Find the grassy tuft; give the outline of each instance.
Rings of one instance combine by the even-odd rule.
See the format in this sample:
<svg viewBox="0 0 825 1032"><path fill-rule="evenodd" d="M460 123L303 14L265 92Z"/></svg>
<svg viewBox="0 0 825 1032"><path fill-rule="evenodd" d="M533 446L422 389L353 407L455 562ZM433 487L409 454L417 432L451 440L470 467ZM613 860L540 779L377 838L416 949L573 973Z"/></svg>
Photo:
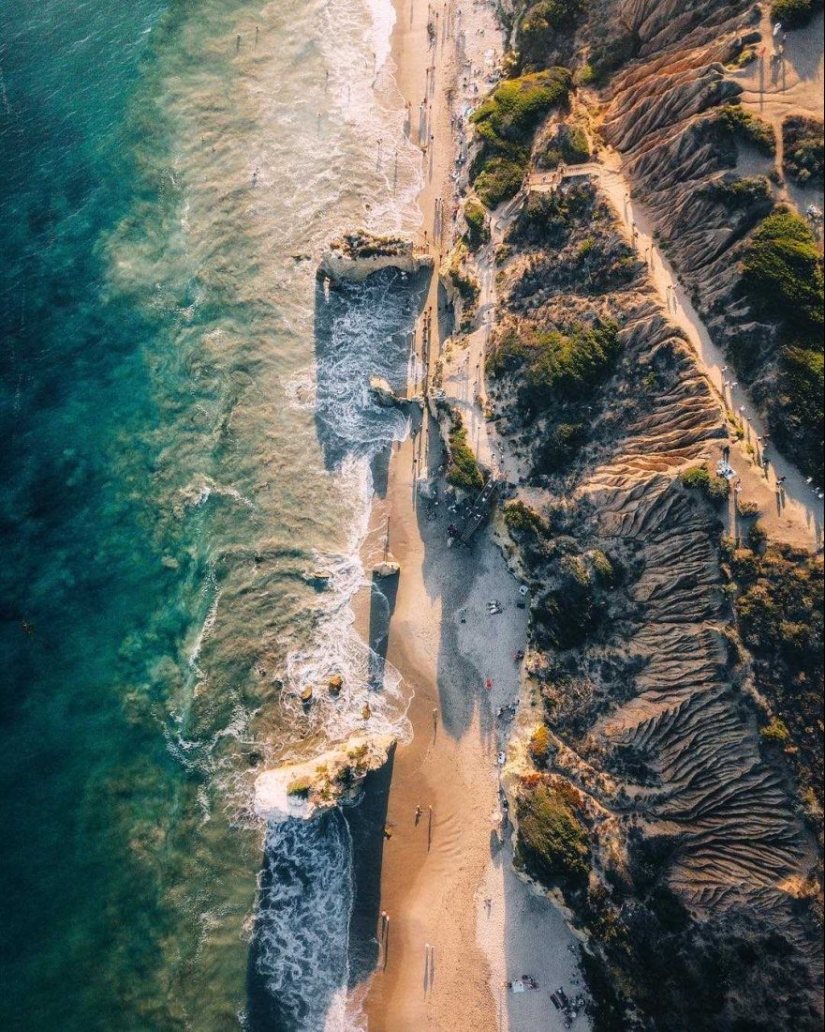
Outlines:
<svg viewBox="0 0 825 1032"><path fill-rule="evenodd" d="M452 425L448 437L450 453L450 458L446 476L449 483L456 487L469 491L479 491L483 485L483 478L468 442L467 432L459 411L453 410L451 414Z"/></svg>
<svg viewBox="0 0 825 1032"><path fill-rule="evenodd" d="M711 474L706 465L702 465L685 469L680 476L681 483L688 489L700 491L713 505L718 506L729 497L730 489L729 482L724 478Z"/></svg>
<svg viewBox="0 0 825 1032"><path fill-rule="evenodd" d="M501 82L470 117L483 146L471 169L471 179L479 197L487 207L493 208L518 192L528 165L533 133L551 108L564 102L567 98L571 83L571 73L565 68L554 68Z"/></svg>
<svg viewBox="0 0 825 1032"><path fill-rule="evenodd" d="M749 113L738 104L731 104L720 109L720 122L737 138L753 146L761 153L767 156L773 156L776 151L776 140L774 131L771 125L762 119Z"/></svg>
<svg viewBox="0 0 825 1032"><path fill-rule="evenodd" d="M783 170L787 176L801 183L811 183L822 184L825 173L825 147L823 139L823 121L801 116L789 116L783 120L782 126L783 146Z"/></svg>
<svg viewBox="0 0 825 1032"><path fill-rule="evenodd" d="M540 785L519 799L517 809L519 826L518 847L516 861L532 876L545 883L561 877L581 882L587 878L590 867L590 851L587 833L573 809L575 791Z"/></svg>

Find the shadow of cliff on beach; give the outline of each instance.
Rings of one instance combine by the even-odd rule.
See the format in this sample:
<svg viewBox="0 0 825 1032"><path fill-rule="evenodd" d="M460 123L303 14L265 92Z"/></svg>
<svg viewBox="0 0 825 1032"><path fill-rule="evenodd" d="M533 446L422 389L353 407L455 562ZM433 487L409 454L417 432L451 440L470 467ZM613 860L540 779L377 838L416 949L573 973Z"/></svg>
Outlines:
<svg viewBox="0 0 825 1032"><path fill-rule="evenodd" d="M371 689L377 691L383 687L387 653L390 624L395 607L398 588L398 576L382 577L373 574L371 588L368 642L371 651L369 659L369 680Z"/></svg>
<svg viewBox="0 0 825 1032"><path fill-rule="evenodd" d="M317 435L322 448L326 469L337 470L348 457L365 456L370 457L376 490L383 496L386 492L390 442L403 438L408 418L401 408L379 405L369 391L369 381L372 376L386 380L393 390L403 395L407 384L409 341L429 288L429 269L411 276L389 267L369 276L361 283L318 281L316 285L314 328L317 391L315 418Z"/></svg>
<svg viewBox="0 0 825 1032"><path fill-rule="evenodd" d="M380 909L381 875L389 794L394 763L395 747L393 746L387 763L381 769L370 774L365 781L363 798L358 806L346 809L344 813L350 832L352 845L354 894L349 939L349 957L350 963L348 987L351 988L364 980L378 965L380 950L377 934Z"/></svg>
<svg viewBox="0 0 825 1032"><path fill-rule="evenodd" d="M394 759L394 746L384 767L367 775L358 805L329 810L309 820L291 820L269 827L262 862L255 923L247 957L247 1032L301 1032L323 1026L323 1021L338 994L364 980L377 966L380 949L376 932L379 916L381 874L389 792Z"/></svg>

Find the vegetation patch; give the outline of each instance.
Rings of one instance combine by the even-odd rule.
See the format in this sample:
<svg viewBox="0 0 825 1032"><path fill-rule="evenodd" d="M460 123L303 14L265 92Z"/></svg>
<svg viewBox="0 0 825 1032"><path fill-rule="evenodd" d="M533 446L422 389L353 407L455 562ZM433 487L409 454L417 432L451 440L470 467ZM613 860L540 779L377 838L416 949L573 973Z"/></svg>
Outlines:
<svg viewBox="0 0 825 1032"><path fill-rule="evenodd" d="M822 325L825 314L825 293L822 256L810 228L802 218L785 208L777 210L763 221L746 246L743 257L743 285L757 311L781 327L778 361L778 389L769 397L769 415L772 431L778 443L792 455L800 465L821 483L823 476L823 357Z"/></svg>
<svg viewBox="0 0 825 1032"><path fill-rule="evenodd" d="M743 178L729 174L712 182L704 189L704 193L713 200L723 205L730 210L749 209L761 206L772 206L770 183L765 176Z"/></svg>
<svg viewBox="0 0 825 1032"><path fill-rule="evenodd" d="M783 147L783 169L786 175L800 183L810 183L822 184L825 173L825 147L823 139L823 121L801 116L789 116L784 119L782 125Z"/></svg>
<svg viewBox="0 0 825 1032"><path fill-rule="evenodd" d="M551 741L549 729L545 724L542 724L532 733L529 744L529 751L532 759L536 766L543 769L547 764L550 753Z"/></svg>
<svg viewBox="0 0 825 1032"><path fill-rule="evenodd" d="M541 145L535 156L536 165L541 168L548 169L556 168L562 162L571 165L581 164L590 160L591 154L590 142L586 133L581 127L561 124L548 136L541 141Z"/></svg>
<svg viewBox="0 0 825 1032"><path fill-rule="evenodd" d="M467 227L466 239L469 247L475 250L489 242L490 232L485 207L473 198L469 198L465 203L463 212Z"/></svg>
<svg viewBox="0 0 825 1032"><path fill-rule="evenodd" d="M506 503L503 509L504 518L508 528L511 532L545 536L549 533L549 525L542 517L522 501L514 500Z"/></svg>
<svg viewBox="0 0 825 1032"><path fill-rule="evenodd" d="M770 401L771 426L777 443L786 451L796 457L800 465L821 484L825 478L823 468L823 425L825 421L825 378L824 357L822 347L792 346L783 349L779 365L778 389Z"/></svg>
<svg viewBox="0 0 825 1032"><path fill-rule="evenodd" d="M469 445L467 433L460 413L456 410L451 411L451 427L448 437L449 450L450 454L448 467L446 476L449 483L456 487L469 491L479 491L483 485L483 478L473 453Z"/></svg>
<svg viewBox="0 0 825 1032"><path fill-rule="evenodd" d="M506 237L507 243L524 245L561 247L568 238L573 228L593 212L596 202L596 192L591 184L581 184L563 190L531 193L522 206Z"/></svg>
<svg viewBox="0 0 825 1032"><path fill-rule="evenodd" d="M576 27L585 6L584 0L539 0L525 14L519 26L517 43L520 63L524 67L545 67L546 57L558 35L571 33Z"/></svg>
<svg viewBox="0 0 825 1032"><path fill-rule="evenodd" d="M741 637L753 656L753 669L759 691L769 700L775 716L763 731L764 739L789 747L797 767L803 792L813 792L821 810L823 799L823 694L825 690L823 671L823 558L786 546L770 544L760 555L746 549L733 552L730 558L731 569L739 592L735 600L735 611Z"/></svg>
<svg viewBox="0 0 825 1032"><path fill-rule="evenodd" d="M531 791L526 791L517 802L517 814L519 827L518 840L515 860L528 874L547 884L558 878L565 878L580 883L586 880L590 869L590 850L587 832L575 812L578 795L575 789L562 783L556 786L541 784Z"/></svg>
<svg viewBox="0 0 825 1032"><path fill-rule="evenodd" d="M565 68L554 68L502 81L470 117L482 146L471 168L471 179L480 200L491 209L518 192L528 165L533 135L538 125L550 110L567 99L571 83L571 73Z"/></svg>
<svg viewBox="0 0 825 1032"><path fill-rule="evenodd" d="M763 221L752 237L744 252L743 263L744 283L754 302L772 321L783 322L807 333L821 330L825 305L823 294L823 263L814 236L805 221L787 208L777 210Z"/></svg>
<svg viewBox="0 0 825 1032"><path fill-rule="evenodd" d="M589 396L594 388L612 372L622 348L618 334L618 325L610 320L588 327L578 323L565 333L555 330L542 331L529 327L518 331L512 328L503 334L488 358L488 371L495 377L519 370L522 378L521 397L528 408L535 410L545 409L554 399L580 400Z"/></svg>
<svg viewBox="0 0 825 1032"><path fill-rule="evenodd" d="M774 156L776 151L776 140L774 130L769 123L750 113L737 104L731 104L720 109L719 121L736 138L752 146L765 156Z"/></svg>
<svg viewBox="0 0 825 1032"><path fill-rule="evenodd" d="M681 483L687 488L701 492L710 503L717 507L721 505L723 501L729 497L730 487L727 479L711 473L705 464L685 469L680 476Z"/></svg>
<svg viewBox="0 0 825 1032"><path fill-rule="evenodd" d="M809 23L815 12L822 7L821 0L775 0L771 6L771 18L774 23L779 22L786 29L791 29L801 27Z"/></svg>
<svg viewBox="0 0 825 1032"><path fill-rule="evenodd" d="M462 302L461 311L461 323L460 327L463 332L468 332L472 331L480 294L480 286L475 276L466 269L464 262L467 252L466 247L460 242L453 251L448 270L449 277Z"/></svg>
<svg viewBox="0 0 825 1032"><path fill-rule="evenodd" d="M300 798L307 798L312 790L313 784L310 778L306 777L298 777L289 783L286 790L288 796Z"/></svg>
<svg viewBox="0 0 825 1032"><path fill-rule="evenodd" d="M537 643L543 648L565 650L578 647L590 637L599 625L603 612L603 606L598 597L596 576L580 556L565 555L555 565L555 585L537 600L533 610L534 632Z"/></svg>
<svg viewBox="0 0 825 1032"><path fill-rule="evenodd" d="M560 473L569 468L587 441L588 437L584 422L561 422L549 431L536 456L534 471L536 475L549 475Z"/></svg>

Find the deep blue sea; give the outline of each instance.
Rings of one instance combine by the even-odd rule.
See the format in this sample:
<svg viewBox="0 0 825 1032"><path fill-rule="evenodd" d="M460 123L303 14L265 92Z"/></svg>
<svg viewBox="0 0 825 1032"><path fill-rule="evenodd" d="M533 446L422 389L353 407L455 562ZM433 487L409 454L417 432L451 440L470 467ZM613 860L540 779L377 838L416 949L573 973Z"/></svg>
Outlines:
<svg viewBox="0 0 825 1032"><path fill-rule="evenodd" d="M402 138L400 108L384 61L393 14L383 0L285 0L265 7L221 0L4 0L0 6L0 515L2 530L0 773L2 865L0 1030L41 1032L247 1029L250 964L282 1005L284 1029L307 1032L357 1027L348 1008L346 938L351 905L347 829L336 819L312 830L263 828L251 813L252 783L263 765L307 753L357 728L368 686L366 650L354 634L349 603L362 582L371 457L406 431L402 420L372 411L365 384L372 371L398 379L404 371L403 339L416 308L412 288L387 277L329 304L315 281L316 262L326 242L344 227L407 230L414 221L419 165ZM335 670L347 675L342 703L305 715L295 697L304 682ZM390 672L382 699L372 701L376 729L399 727L405 703ZM318 593L305 577L321 564L333 574L329 591ZM304 897L278 896L279 878L299 878Z"/></svg>

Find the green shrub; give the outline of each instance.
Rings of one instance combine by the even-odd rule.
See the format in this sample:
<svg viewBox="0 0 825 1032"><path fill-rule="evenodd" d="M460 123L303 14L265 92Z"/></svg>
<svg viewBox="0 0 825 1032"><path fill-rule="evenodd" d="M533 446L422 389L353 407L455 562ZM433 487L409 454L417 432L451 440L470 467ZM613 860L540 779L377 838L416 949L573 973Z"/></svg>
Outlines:
<svg viewBox="0 0 825 1032"><path fill-rule="evenodd" d="M486 141L505 141L522 145L529 144L535 129L550 109L566 100L571 82L570 72L566 69L558 67L545 71L533 73L499 83L490 95L472 115L470 120Z"/></svg>
<svg viewBox="0 0 825 1032"><path fill-rule="evenodd" d="M519 161L498 156L491 158L486 162L473 183L474 188L481 200L489 209L493 209L503 202L515 196L521 187L527 168L528 160L526 155Z"/></svg>
<svg viewBox="0 0 825 1032"><path fill-rule="evenodd" d="M559 34L568 34L574 30L584 6L584 0L539 0L525 15L519 26L516 43L518 48L519 60L522 67L545 67L547 55L551 51L554 41Z"/></svg>
<svg viewBox="0 0 825 1032"><path fill-rule="evenodd" d="M470 197L465 204L463 213L467 226L467 242L473 250L489 242L490 234L485 207Z"/></svg>
<svg viewBox="0 0 825 1032"><path fill-rule="evenodd" d="M598 628L604 609L597 600L593 582L587 568L580 558L566 555L560 562L558 572L558 584L537 601L533 609L535 638L540 646L563 650L579 647Z"/></svg>
<svg viewBox="0 0 825 1032"><path fill-rule="evenodd" d="M769 182L766 177L759 177L741 178L734 176L728 175L709 184L704 191L710 198L722 204L729 209L751 208L756 206L771 203L771 192Z"/></svg>
<svg viewBox="0 0 825 1032"><path fill-rule="evenodd" d="M767 217L756 230L745 249L743 259L743 282L754 302L768 317L819 338L825 312L822 258L811 230L802 218L783 207Z"/></svg>
<svg viewBox="0 0 825 1032"><path fill-rule="evenodd" d="M580 223L593 212L596 201L596 192L591 184L580 184L561 191L531 193L520 209L506 236L507 243L562 247L574 226Z"/></svg>
<svg viewBox="0 0 825 1032"><path fill-rule="evenodd" d="M776 717L766 729L768 740L792 743L799 749L793 758L805 788L811 789L821 804L823 792L823 741L821 733L812 733L823 719L823 582L823 558L788 546L770 545L758 554L743 551L735 553L734 574L743 589L734 603L739 632L754 659L753 667L757 690L768 699Z"/></svg>
<svg viewBox="0 0 825 1032"><path fill-rule="evenodd" d="M821 482L823 478L823 359L822 326L825 315L825 292L822 257L810 228L802 218L786 208L780 208L762 222L743 251L743 285L755 308L764 318L781 324L777 388L768 398L768 412L771 430L780 446L788 450L804 470Z"/></svg>
<svg viewBox="0 0 825 1032"><path fill-rule="evenodd" d="M766 727L761 729L761 735L764 740L768 742L783 745L787 744L790 739L790 734L788 728L782 720L774 716Z"/></svg>
<svg viewBox="0 0 825 1032"><path fill-rule="evenodd" d="M550 753L550 746L551 742L549 730L546 725L542 724L532 733L529 744L529 752L536 766L542 768L546 766Z"/></svg>
<svg viewBox="0 0 825 1032"><path fill-rule="evenodd" d="M530 875L547 884L557 877L563 877L580 882L586 880L590 866L590 851L587 832L577 817L565 793L555 788L541 785L518 800L517 811L519 827L517 860Z"/></svg>
<svg viewBox="0 0 825 1032"><path fill-rule="evenodd" d="M746 540L749 548L755 553L761 552L764 548L767 542L767 535L761 524L757 521L751 525L747 533Z"/></svg>
<svg viewBox="0 0 825 1032"><path fill-rule="evenodd" d="M450 457L446 476L449 483L456 487L469 491L479 491L483 485L483 478L468 442L467 432L459 411L453 410L451 414L451 428L449 434L449 441Z"/></svg>
<svg viewBox="0 0 825 1032"><path fill-rule="evenodd" d="M504 518L508 528L512 531L532 534L536 536L545 536L549 531L548 523L531 508L519 500L514 500L506 503L503 509Z"/></svg>
<svg viewBox="0 0 825 1032"><path fill-rule="evenodd" d="M773 156L776 151L776 142L774 130L770 124L748 112L738 104L731 104L720 109L719 120L733 135L755 147L759 152L767 156Z"/></svg>
<svg viewBox="0 0 825 1032"><path fill-rule="evenodd" d="M546 475L560 472L566 469L578 454L587 439L586 429L583 423L570 423L564 422L550 430L538 453L535 465L535 474Z"/></svg>
<svg viewBox="0 0 825 1032"><path fill-rule="evenodd" d="M483 145L470 171L471 180L481 201L490 208L515 195L520 187L529 161L529 153L535 129L552 107L566 100L571 85L571 75L566 68L555 68L500 82L470 118Z"/></svg>
<svg viewBox="0 0 825 1032"><path fill-rule="evenodd" d="M613 564L608 557L603 551L596 549L592 555L591 560L594 572L599 583L605 587L613 587L617 580L617 573Z"/></svg>
<svg viewBox="0 0 825 1032"><path fill-rule="evenodd" d="M782 126L783 146L783 170L787 176L801 183L812 182L822 184L825 171L825 146L823 140L823 121L801 116L789 116L783 120Z"/></svg>
<svg viewBox="0 0 825 1032"><path fill-rule="evenodd" d="M621 350L617 323L607 322L590 327L576 325L566 335L556 330L542 332L526 331L521 337L514 329L505 334L498 343L488 359L488 367L494 376L521 368L523 380L522 397L529 408L543 410L555 399L578 400L588 397L595 386L611 374Z"/></svg>
<svg viewBox="0 0 825 1032"><path fill-rule="evenodd" d="M591 64L585 63L579 67L575 74L575 80L576 84L585 87L598 84L600 79L597 73Z"/></svg>
<svg viewBox="0 0 825 1032"><path fill-rule="evenodd" d="M287 795L293 797L306 798L310 794L312 787L312 780L308 777L297 777L287 785Z"/></svg>
<svg viewBox="0 0 825 1032"><path fill-rule="evenodd" d="M811 19L817 6L813 0L774 0L771 9L771 18L774 23L780 22L785 29L791 29L806 25Z"/></svg>
<svg viewBox="0 0 825 1032"><path fill-rule="evenodd" d="M782 351L779 367L778 389L772 398L770 409L771 429L778 445L792 455L800 465L821 484L825 479L823 464L823 426L825 422L825 383L823 351L799 346L789 346Z"/></svg>
<svg viewBox="0 0 825 1032"><path fill-rule="evenodd" d="M567 127L561 139L563 156L566 163L571 165L584 163L590 160L591 150L586 132L578 126Z"/></svg>
<svg viewBox="0 0 825 1032"><path fill-rule="evenodd" d="M730 488L727 479L711 474L706 465L702 465L689 468L682 472L680 476L681 483L687 488L693 490L698 490L713 504L718 506L729 496Z"/></svg>
<svg viewBox="0 0 825 1032"><path fill-rule="evenodd" d="M581 127L560 124L543 144L543 148L536 155L536 163L538 167L548 169L556 168L562 161L569 165L580 164L589 161L591 154L589 139L585 131Z"/></svg>

